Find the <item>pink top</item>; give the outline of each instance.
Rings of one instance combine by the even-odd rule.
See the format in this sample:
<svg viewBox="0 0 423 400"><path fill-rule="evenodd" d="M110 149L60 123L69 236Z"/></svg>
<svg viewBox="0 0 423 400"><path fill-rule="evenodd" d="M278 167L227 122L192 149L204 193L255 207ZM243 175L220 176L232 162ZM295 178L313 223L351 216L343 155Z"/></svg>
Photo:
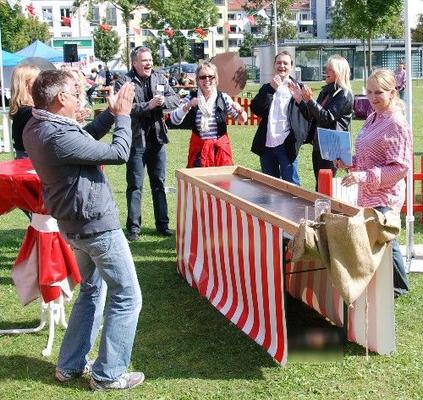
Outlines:
<svg viewBox="0 0 423 400"><path fill-rule="evenodd" d="M384 206L400 210L405 200L405 178L411 162L412 147L411 132L403 112L398 109L387 111L379 115L372 113L367 119L357 138L355 146L355 155L353 159L353 165L349 171L359 171L358 200L358 205L364 207L371 207Z"/></svg>
<svg viewBox="0 0 423 400"><path fill-rule="evenodd" d="M396 82L396 89L398 90L402 90L405 88L406 84L406 74L404 69L397 69L394 74Z"/></svg>

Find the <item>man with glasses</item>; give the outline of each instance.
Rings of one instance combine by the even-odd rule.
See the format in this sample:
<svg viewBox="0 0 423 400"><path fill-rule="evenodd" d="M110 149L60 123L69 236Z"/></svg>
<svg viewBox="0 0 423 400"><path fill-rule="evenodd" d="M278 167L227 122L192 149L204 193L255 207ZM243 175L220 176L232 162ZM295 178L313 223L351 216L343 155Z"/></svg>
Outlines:
<svg viewBox="0 0 423 400"><path fill-rule="evenodd" d="M135 85L135 98L131 113L133 139L126 173L127 187L126 193L127 201L127 219L126 226L128 233L128 240L133 241L138 240L141 228L141 204L143 184L146 166L150 182L154 211L156 229L159 234L165 236L171 236L173 232L169 231L169 223L167 202L165 190L166 158L165 144L169 142L167 135L167 128L164 121L163 112L172 110L179 105L179 97L173 90L164 76L154 71L151 50L141 46L135 48L131 54L132 69L124 78L115 84L115 90L119 89L123 82L130 81Z"/></svg>
<svg viewBox="0 0 423 400"><path fill-rule="evenodd" d="M127 372L132 350L142 299L134 264L128 243L120 227L118 211L112 196L112 192L100 165L124 164L129 156L131 139L130 114L135 91L130 83L123 85L118 93L108 98L109 108L100 114L94 121L82 128L75 119L80 106L78 84L71 73L66 71L51 70L41 72L33 84L32 93L34 100L33 116L26 125L23 135L24 144L43 185L43 198L46 209L57 221L60 231L73 248L82 278L81 288L70 317L68 327L61 346L55 377L59 382L66 382L91 371L90 388L94 390L113 389L129 389L144 382L143 372ZM97 360L92 364L87 357L103 324ZM115 123L113 138L110 144L99 140Z"/></svg>

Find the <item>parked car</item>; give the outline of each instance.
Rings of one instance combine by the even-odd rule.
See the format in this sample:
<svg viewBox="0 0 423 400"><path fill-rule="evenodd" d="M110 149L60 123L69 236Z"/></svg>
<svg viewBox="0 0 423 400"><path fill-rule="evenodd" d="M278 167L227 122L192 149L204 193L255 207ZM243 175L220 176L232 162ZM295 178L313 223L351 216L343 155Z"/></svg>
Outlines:
<svg viewBox="0 0 423 400"><path fill-rule="evenodd" d="M179 63L177 63L171 66L169 70L170 75L175 76L178 81L181 77L181 73L186 73L187 77L194 83L195 83L195 74L197 66L197 64L193 63L188 63L182 62L179 69Z"/></svg>

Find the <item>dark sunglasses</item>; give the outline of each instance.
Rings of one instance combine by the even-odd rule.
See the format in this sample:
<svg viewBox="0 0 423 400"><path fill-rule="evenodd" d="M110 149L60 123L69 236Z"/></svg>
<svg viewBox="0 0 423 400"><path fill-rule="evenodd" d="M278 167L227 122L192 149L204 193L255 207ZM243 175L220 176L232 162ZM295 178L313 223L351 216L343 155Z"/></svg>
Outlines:
<svg viewBox="0 0 423 400"><path fill-rule="evenodd" d="M202 75L204 76L199 76L198 79L201 80L207 80L205 79L214 80L215 78L215 76L213 75Z"/></svg>

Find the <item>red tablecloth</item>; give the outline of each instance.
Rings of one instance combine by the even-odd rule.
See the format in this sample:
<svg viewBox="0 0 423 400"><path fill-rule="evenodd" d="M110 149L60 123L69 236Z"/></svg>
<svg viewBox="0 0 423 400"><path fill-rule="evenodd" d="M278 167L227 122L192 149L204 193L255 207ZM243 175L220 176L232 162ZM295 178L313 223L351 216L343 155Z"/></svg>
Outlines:
<svg viewBox="0 0 423 400"><path fill-rule="evenodd" d="M33 268L38 277L36 284L37 288L23 287L26 282L17 282L14 275L15 283L22 302L26 304L35 299L40 293L46 303L61 296L62 291L66 294L81 280L79 270L72 251L55 227L55 220L48 216L43 204L41 183L29 159L2 162L0 164L0 215L9 212L16 207L34 213L32 223L28 228L14 266L15 275L22 276L30 276ZM34 285L28 277L27 286Z"/></svg>

